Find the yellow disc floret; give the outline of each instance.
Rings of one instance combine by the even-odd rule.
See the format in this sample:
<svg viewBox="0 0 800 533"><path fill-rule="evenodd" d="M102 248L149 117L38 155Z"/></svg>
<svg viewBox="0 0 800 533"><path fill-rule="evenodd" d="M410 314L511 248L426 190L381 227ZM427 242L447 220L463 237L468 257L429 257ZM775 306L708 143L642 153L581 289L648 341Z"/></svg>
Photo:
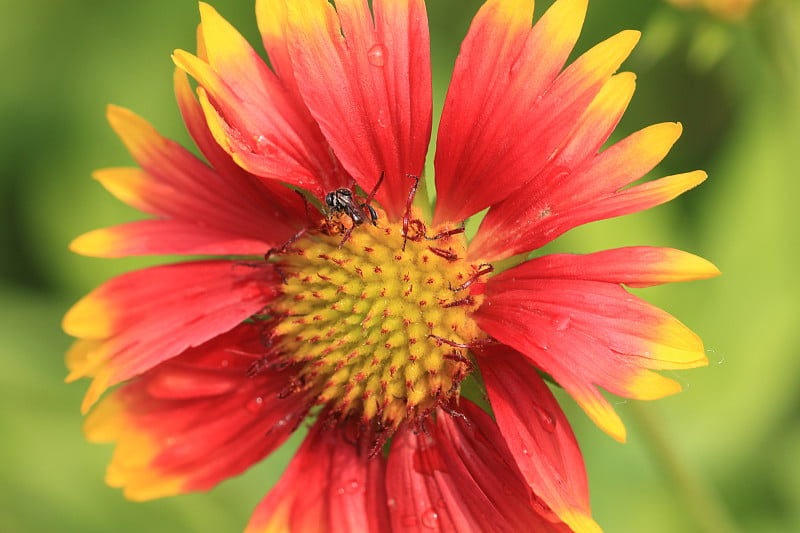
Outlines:
<svg viewBox="0 0 800 533"><path fill-rule="evenodd" d="M384 224L378 227L367 224L356 227L344 242L342 235L323 231L304 235L285 249L276 264L285 280L283 295L272 307L272 315L278 318L276 346L286 362L299 364L298 388L311 393L319 404L328 405L341 416L359 416L382 427L394 428L405 419L426 414L438 405L458 397L460 383L473 368L466 347L482 339L482 333L469 316L480 304L482 296L470 294L486 270L464 260L466 244L463 234L454 233L432 238L404 238L402 224Z"/></svg>

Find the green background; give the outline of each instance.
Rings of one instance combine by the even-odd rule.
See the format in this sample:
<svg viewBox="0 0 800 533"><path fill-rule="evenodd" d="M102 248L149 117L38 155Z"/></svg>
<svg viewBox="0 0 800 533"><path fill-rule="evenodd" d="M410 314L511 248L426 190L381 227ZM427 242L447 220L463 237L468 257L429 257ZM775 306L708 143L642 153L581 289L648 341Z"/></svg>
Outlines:
<svg viewBox="0 0 800 533"><path fill-rule="evenodd" d="M684 385L681 395L647 404L620 400L615 404L629 430L628 444L618 444L592 425L568 398L563 400L584 451L590 478L595 517L608 532L745 531L800 531L800 353L798 253L800 121L800 1L765 0L746 21L726 24L700 12L677 11L659 0L592 0L579 51L626 27L644 30L643 40L623 68L638 73L638 91L617 132L621 136L658 121L682 121L685 135L652 177L701 168L711 175L705 184L666 206L616 220L595 223L568 233L547 249L582 252L635 244L672 246L695 252L715 262L725 274L717 279L636 291L671 312L704 337L710 362L708 368L669 374ZM198 13L194 0L118 2L95 0L0 0L0 445L0 532L241 531L252 509L279 476L290 449L210 492L145 503L130 503L102 482L111 447L89 444L81 438L79 406L87 382L64 385L63 353L71 342L60 330L60 317L73 302L103 280L146 262L81 258L68 252L66 243L84 231L140 217L105 193L89 174L96 168L131 164L131 160L104 120L106 102L135 109L168 136L187 142L172 95L170 52L175 48L193 49ZM440 107L459 44L480 1L430 0L435 104ZM258 39L251 1L217 0L213 4L256 45Z"/></svg>

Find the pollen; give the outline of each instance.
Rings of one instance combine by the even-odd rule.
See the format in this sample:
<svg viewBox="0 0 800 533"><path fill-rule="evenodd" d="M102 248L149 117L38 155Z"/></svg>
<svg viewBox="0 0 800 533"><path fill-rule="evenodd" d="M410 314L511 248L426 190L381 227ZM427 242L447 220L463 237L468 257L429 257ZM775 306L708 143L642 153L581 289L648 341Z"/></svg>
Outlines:
<svg viewBox="0 0 800 533"><path fill-rule="evenodd" d="M429 238L423 225L414 224L414 236L403 236L403 225L384 222L377 226L366 224L355 227L346 240L334 232L310 232L284 249L274 263L284 279L283 293L269 313L278 320L276 345L285 363L299 365L298 388L342 418L357 416L380 427L394 429L405 419L425 416L438 405L458 399L461 381L473 370L468 348L486 339L470 316L483 300L479 288L490 269L487 265L465 261L466 241L462 233L441 228Z"/></svg>

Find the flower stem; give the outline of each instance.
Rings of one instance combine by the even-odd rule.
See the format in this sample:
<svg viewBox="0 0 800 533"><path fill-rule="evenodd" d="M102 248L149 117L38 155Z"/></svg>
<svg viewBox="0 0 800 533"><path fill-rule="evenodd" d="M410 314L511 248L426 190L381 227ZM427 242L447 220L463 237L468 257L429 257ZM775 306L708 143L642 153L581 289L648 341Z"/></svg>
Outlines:
<svg viewBox="0 0 800 533"><path fill-rule="evenodd" d="M718 497L698 475L697 470L688 465L681 454L676 450L651 407L645 407L644 402L631 402L629 407L649 445L650 450L668 478L684 501L686 509L697 525L699 531L710 533L735 533L739 530L728 510Z"/></svg>

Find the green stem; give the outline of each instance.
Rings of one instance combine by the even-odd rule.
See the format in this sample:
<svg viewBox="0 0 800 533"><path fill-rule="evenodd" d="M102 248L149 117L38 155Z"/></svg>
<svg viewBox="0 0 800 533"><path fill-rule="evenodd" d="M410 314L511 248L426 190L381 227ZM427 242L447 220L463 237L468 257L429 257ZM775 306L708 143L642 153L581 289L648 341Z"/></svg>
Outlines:
<svg viewBox="0 0 800 533"><path fill-rule="evenodd" d="M719 498L697 474L696 470L690 467L683 459L682 455L676 451L663 427L655 415L652 406L645 407L645 402L632 401L629 405L631 413L636 417L638 425L646 439L655 458L684 502L686 507L701 531L709 533L735 533L739 530L729 512Z"/></svg>

